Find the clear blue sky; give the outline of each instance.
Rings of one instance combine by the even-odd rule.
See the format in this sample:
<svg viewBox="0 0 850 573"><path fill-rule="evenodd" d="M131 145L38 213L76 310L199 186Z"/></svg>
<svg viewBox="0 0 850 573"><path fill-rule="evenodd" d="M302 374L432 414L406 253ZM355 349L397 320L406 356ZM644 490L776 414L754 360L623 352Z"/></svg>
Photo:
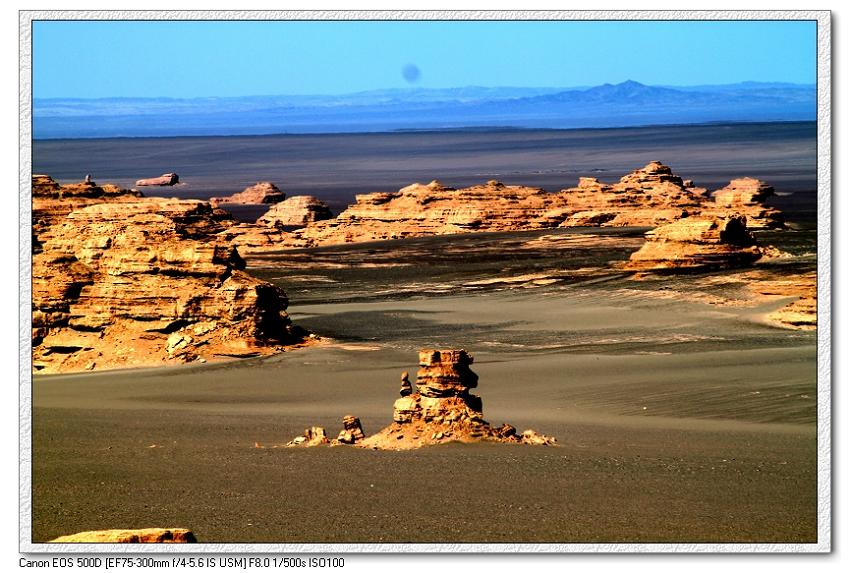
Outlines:
<svg viewBox="0 0 850 573"><path fill-rule="evenodd" d="M414 85L422 87L499 86L565 87L616 83L630 79L652 85L689 85L763 81L810 83L816 82L816 24L812 22L698 22L539 22L300 22L53 21L33 23L33 88L35 97L179 97L296 94L337 94Z"/></svg>

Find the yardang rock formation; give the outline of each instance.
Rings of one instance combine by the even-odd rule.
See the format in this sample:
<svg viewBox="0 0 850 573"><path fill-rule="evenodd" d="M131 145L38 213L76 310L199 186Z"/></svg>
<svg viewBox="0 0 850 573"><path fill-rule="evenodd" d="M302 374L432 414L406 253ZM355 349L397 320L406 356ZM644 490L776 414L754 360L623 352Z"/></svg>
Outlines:
<svg viewBox="0 0 850 573"><path fill-rule="evenodd" d="M477 386L478 376L469 368L474 358L464 350L440 350L426 349L418 351L420 366L414 390L405 371L402 375L401 396L393 405L393 422L375 434L364 438L359 419L349 415L344 418L344 429L333 443L327 439L323 428L315 427L305 430L305 434L289 442L287 446L305 446L353 444L359 447L377 449L402 450L452 442L471 442L488 441L542 445L554 445L557 440L529 429L518 435L516 428L508 424L493 428L483 417L482 399L469 391Z"/></svg>
<svg viewBox="0 0 850 573"><path fill-rule="evenodd" d="M620 178L617 183L608 184L591 177L581 177L578 186L552 193L537 188L503 184L497 181L467 188L455 189L434 181L426 185L413 184L393 193L373 193L356 195L356 202L333 219L313 222L283 238L285 247L296 248L446 234L535 230L560 227L596 226L657 226L702 214L715 217L746 216L753 228L782 228L784 224L780 212L763 204L774 192L768 184L754 179L737 179L711 197L706 189L695 187L657 160Z"/></svg>
<svg viewBox="0 0 850 573"><path fill-rule="evenodd" d="M33 369L44 373L153 365L266 354L302 341L300 329L293 327L286 312L287 298L280 288L244 273L245 263L233 246L214 239L230 223L203 201L135 197L128 201L124 194L114 193L121 201L102 200L73 211L49 225L34 215L34 228L40 229L34 249L32 273ZM53 211L46 218L55 220Z"/></svg>
<svg viewBox="0 0 850 573"><path fill-rule="evenodd" d="M286 194L281 191L271 182L260 182L252 186L246 188L242 191L226 197L210 197L209 202L215 207L224 204L253 204L257 205L264 204L273 204L278 203L286 199Z"/></svg>
<svg viewBox="0 0 850 573"><path fill-rule="evenodd" d="M712 217L689 217L654 229L646 233L646 242L639 250L631 255L629 260L625 265L625 269L641 271L665 271L704 270L747 266L763 256L763 250L758 247L754 237L747 229L745 217L734 216L724 219Z"/></svg>
<svg viewBox="0 0 850 573"><path fill-rule="evenodd" d="M262 216L257 221L257 225L277 227L295 226L300 227L318 221L331 219L333 215L327 205L313 196L305 195L291 197L274 205Z"/></svg>

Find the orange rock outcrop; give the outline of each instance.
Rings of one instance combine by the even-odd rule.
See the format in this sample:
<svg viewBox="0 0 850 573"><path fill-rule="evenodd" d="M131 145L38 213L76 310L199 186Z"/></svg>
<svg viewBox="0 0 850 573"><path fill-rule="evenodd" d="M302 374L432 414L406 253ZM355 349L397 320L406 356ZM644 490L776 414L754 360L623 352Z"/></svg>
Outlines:
<svg viewBox="0 0 850 573"><path fill-rule="evenodd" d="M262 216L257 221L257 225L277 227L295 226L302 227L310 223L323 220L331 219L333 215L327 205L313 196L301 195L291 197L274 205Z"/></svg>
<svg viewBox="0 0 850 573"><path fill-rule="evenodd" d="M147 529L121 530L122 529L88 531L59 537L50 541L50 543L196 543L197 541L192 531L180 528L149 528Z"/></svg>
<svg viewBox="0 0 850 573"><path fill-rule="evenodd" d="M90 181L66 185L60 185L49 176L36 174L32 176L32 214L34 247L38 250L40 243L40 235L53 224L60 220L74 210L90 205L105 202L135 201L143 195L135 190L122 189L114 185L106 184L102 186Z"/></svg>
<svg viewBox="0 0 850 573"><path fill-rule="evenodd" d="M581 177L578 186L552 193L536 188L503 184L497 181L467 188L455 189L434 181L426 185L414 184L393 193L375 193L356 195L356 202L333 219L312 222L284 238L285 247L308 247L344 243L373 241L421 236L478 232L524 231L560 227L597 226L642 226L655 227L697 215L712 217L746 216L753 228L781 228L784 224L778 211L763 204L774 192L766 183L753 179L736 179L711 197L706 189L697 187L673 173L669 167L656 160L610 184L591 177Z"/></svg>
<svg viewBox="0 0 850 573"><path fill-rule="evenodd" d="M287 446L305 446L351 444L364 448L398 450L415 449L423 446L457 442L493 441L507 443L542 445L555 445L556 439L530 430L519 433L512 425L492 426L483 418L482 398L469 392L477 386L478 377L470 368L474 358L464 350L440 350L426 349L419 352L420 367L414 389L405 371L402 375L401 397L394 402L392 423L375 434L364 438L358 418L345 416L343 430L333 443L326 439L324 429L315 427L305 430L305 434L289 442Z"/></svg>
<svg viewBox="0 0 850 573"><path fill-rule="evenodd" d="M211 197L208 201L215 207L224 204L276 204L286 199L286 194L278 189L272 182L260 182L252 186L246 188L242 191L226 197Z"/></svg>
<svg viewBox="0 0 850 573"><path fill-rule="evenodd" d="M754 178L740 178L731 181L727 186L713 193L713 203L706 204L701 213L706 216L720 216L727 217L733 215L746 217L749 229L781 229L786 227L783 215L778 209L765 205L766 201L775 194L774 188L765 182Z"/></svg>
<svg viewBox="0 0 850 573"><path fill-rule="evenodd" d="M471 232L525 230L556 227L563 217L558 209L563 203L557 196L537 188L505 185L497 181L490 181L483 185L459 189L447 187L435 180L426 185L414 184L393 193L377 193L356 195L356 202L333 219L313 223L293 232L288 246L305 246L396 239L411 237Z"/></svg>
<svg viewBox="0 0 850 573"><path fill-rule="evenodd" d="M687 184L667 166L654 160L644 167L627 174L614 184L606 184L593 177L581 177L577 187L564 190L559 194L565 200L567 216L559 226L565 227L584 226L656 226L698 213L705 200L706 190Z"/></svg>
<svg viewBox="0 0 850 573"><path fill-rule="evenodd" d="M631 255L624 268L639 271L667 271L704 270L747 266L763 256L763 252L756 243L755 238L748 230L745 217L716 218L699 216L683 219L661 226L646 233L646 241L640 249Z"/></svg>
<svg viewBox="0 0 850 573"><path fill-rule="evenodd" d="M293 327L286 312L287 298L280 288L244 273L245 263L233 245L214 240L231 222L203 201L135 197L132 201L122 197L120 201L106 201L77 208L51 225L40 223L39 246L33 255L32 278L33 369L45 373L153 365L263 354L300 342L300 329Z"/></svg>

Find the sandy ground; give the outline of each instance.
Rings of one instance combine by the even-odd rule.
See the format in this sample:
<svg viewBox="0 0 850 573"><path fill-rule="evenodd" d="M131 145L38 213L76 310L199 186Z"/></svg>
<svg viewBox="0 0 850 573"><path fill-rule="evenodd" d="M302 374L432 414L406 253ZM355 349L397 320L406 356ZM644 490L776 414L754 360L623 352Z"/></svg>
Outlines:
<svg viewBox="0 0 850 573"><path fill-rule="evenodd" d="M588 296L558 300L530 291L498 291L469 296L295 307L292 314L306 324L323 320L350 332L348 340L271 357L226 364L36 378L34 385L33 531L36 542L77 531L117 527L181 526L191 528L201 541L354 542L614 542L641 541L812 542L816 540L815 349L811 333L797 338L746 319L760 309L732 308L719 313L709 305L652 299L621 300L618 305ZM347 449L257 449L286 442L313 423L337 432L344 414L360 415L367 434L388 424L401 370L415 369L415 346L430 342L454 345L461 342L475 354L486 418L493 423L508 422L556 436L562 446L452 445L399 453ZM647 339L641 344L611 340L607 331ZM554 349L539 343L561 332ZM594 341L581 346L563 346L573 338ZM520 347L504 346L509 335Z"/></svg>

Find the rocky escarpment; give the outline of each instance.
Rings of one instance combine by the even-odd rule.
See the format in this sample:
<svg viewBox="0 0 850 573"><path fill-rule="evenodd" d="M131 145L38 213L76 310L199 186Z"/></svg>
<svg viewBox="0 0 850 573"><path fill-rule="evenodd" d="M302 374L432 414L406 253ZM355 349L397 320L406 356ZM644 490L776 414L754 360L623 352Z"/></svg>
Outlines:
<svg viewBox="0 0 850 573"><path fill-rule="evenodd" d="M786 227L783 215L778 209L765 205L766 201L775 194L774 188L765 182L754 178L740 178L731 181L727 186L713 193L713 202L704 206L701 214L708 216L725 216L736 215L746 217L749 229L781 229Z"/></svg>
<svg viewBox="0 0 850 573"><path fill-rule="evenodd" d="M268 204L276 204L286 199L286 194L278 189L272 182L260 182L252 186L246 188L242 191L226 197L210 197L209 202L215 207L224 204L251 204L255 205Z"/></svg>
<svg viewBox="0 0 850 573"><path fill-rule="evenodd" d="M566 227L585 226L656 226L698 213L705 202L706 189L696 187L672 172L671 168L656 160L643 167L627 174L614 184L601 183L597 178L581 177L577 187L563 190L559 195L564 199L566 216L560 226Z"/></svg>
<svg viewBox="0 0 850 573"><path fill-rule="evenodd" d="M563 218L556 210L562 203L557 196L537 188L505 185L497 181L490 181L483 185L459 189L444 186L437 180L426 185L414 184L393 193L377 193L356 195L356 203L331 220L319 221L293 233L288 246L311 246L352 242L359 242L478 231L501 231L549 228L556 226Z"/></svg>
<svg viewBox="0 0 850 573"><path fill-rule="evenodd" d="M256 355L275 351L300 341L299 330L292 326L286 312L287 298L279 288L244 273L244 262L233 246L211 240L227 226L207 202L188 200L138 198L134 201L102 202L75 210L42 232L40 250L32 256L33 367L36 371L53 372L152 365Z"/></svg>
<svg viewBox="0 0 850 573"><path fill-rule="evenodd" d="M323 428L315 427L305 430L305 434L289 442L288 446L305 446L353 444L358 447L377 449L402 450L443 443L488 441L542 445L555 445L555 439L530 430L519 433L512 425L492 426L483 418L482 398L469 392L477 386L478 377L470 368L474 358L463 350L440 350L426 349L419 352L420 367L415 385L410 382L407 372L403 373L399 399L393 405L393 422L375 434L364 438L359 420L352 416L345 416L343 430L334 442L327 439Z"/></svg>
<svg viewBox="0 0 850 573"><path fill-rule="evenodd" d="M631 255L624 268L639 271L664 271L705 270L746 266L761 258L765 253L756 243L755 237L748 231L745 217L734 216L726 218L704 217L690 217L657 228L646 233L646 242L639 250Z"/></svg>
<svg viewBox="0 0 850 573"><path fill-rule="evenodd" d="M87 531L59 537L48 542L50 543L196 543L197 541L192 531L180 528L147 528L149 529L104 530Z"/></svg>
<svg viewBox="0 0 850 573"><path fill-rule="evenodd" d="M313 222L331 219L333 215L327 205L313 196L301 195L291 197L273 206L262 216L257 220L257 224L262 226L283 227L302 227Z"/></svg>
<svg viewBox="0 0 850 573"><path fill-rule="evenodd" d="M737 179L710 197L707 191L673 173L669 167L656 160L610 184L591 177L581 177L578 186L552 194L537 188L505 185L497 181L490 181L483 185L459 189L447 187L434 180L429 185L413 184L394 193L376 193L356 195L356 202L333 219L313 222L283 238L285 247L308 247L353 242L361 242L433 235L488 231L492 232L533 230L559 227L598 226L642 226L655 227L700 214L712 217L747 216L754 228L776 228L782 225L778 210L764 206L773 189L759 180Z"/></svg>

